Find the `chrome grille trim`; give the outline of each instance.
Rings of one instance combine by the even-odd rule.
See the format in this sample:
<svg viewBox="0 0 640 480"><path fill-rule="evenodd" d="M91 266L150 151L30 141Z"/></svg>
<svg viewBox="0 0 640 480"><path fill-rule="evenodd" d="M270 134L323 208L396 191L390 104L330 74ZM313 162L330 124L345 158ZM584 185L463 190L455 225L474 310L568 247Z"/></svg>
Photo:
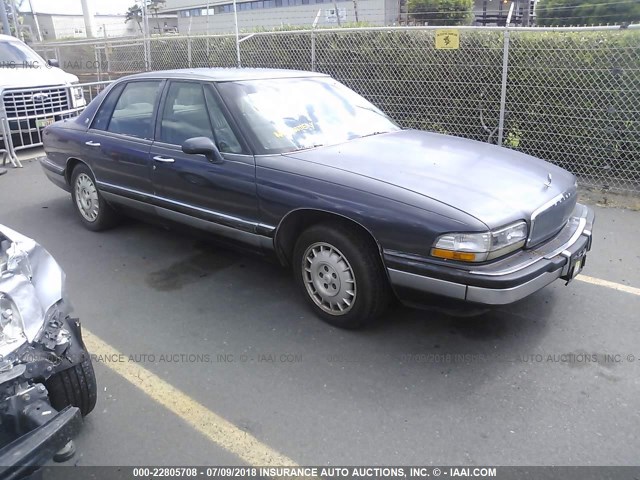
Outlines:
<svg viewBox="0 0 640 480"><path fill-rule="evenodd" d="M6 115L10 119L17 119L31 116L48 115L54 115L71 109L69 91L68 87L44 87L40 88L13 90L4 90L2 98Z"/></svg>
<svg viewBox="0 0 640 480"><path fill-rule="evenodd" d="M532 213L530 222L529 235L527 239L526 247L531 247L545 240L560 230L569 218L577 200L577 189L576 187L559 194L538 208ZM573 204L570 210L567 211L565 222L557 226L556 232L546 232L541 236L536 234L536 220L544 214L549 213L556 207L559 207L566 204L570 205Z"/></svg>

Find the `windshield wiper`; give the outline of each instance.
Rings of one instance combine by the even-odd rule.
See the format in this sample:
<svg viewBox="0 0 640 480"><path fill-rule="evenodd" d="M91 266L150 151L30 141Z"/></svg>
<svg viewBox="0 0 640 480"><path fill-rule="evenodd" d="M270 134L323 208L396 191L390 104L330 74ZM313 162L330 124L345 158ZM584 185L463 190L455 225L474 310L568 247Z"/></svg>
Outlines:
<svg viewBox="0 0 640 480"><path fill-rule="evenodd" d="M385 133L389 133L389 131L377 131L369 134L363 135L362 135L359 137L356 138L363 138L377 135Z"/></svg>
<svg viewBox="0 0 640 480"><path fill-rule="evenodd" d="M313 144L315 145L302 147L301 147L291 151L293 152L298 152L296 151L306 150L310 149L325 146L322 144Z"/></svg>

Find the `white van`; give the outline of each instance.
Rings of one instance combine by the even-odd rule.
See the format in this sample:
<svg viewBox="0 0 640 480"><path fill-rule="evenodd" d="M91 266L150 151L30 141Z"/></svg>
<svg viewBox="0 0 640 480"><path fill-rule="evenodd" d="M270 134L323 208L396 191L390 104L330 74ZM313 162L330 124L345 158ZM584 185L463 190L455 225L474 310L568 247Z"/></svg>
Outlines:
<svg viewBox="0 0 640 480"><path fill-rule="evenodd" d="M83 88L73 86L78 83L78 77L60 70L57 60L46 61L25 44L15 37L0 35L0 151L6 150L15 165L15 150L42 145L42 130L48 125L58 120L76 115L86 104Z"/></svg>

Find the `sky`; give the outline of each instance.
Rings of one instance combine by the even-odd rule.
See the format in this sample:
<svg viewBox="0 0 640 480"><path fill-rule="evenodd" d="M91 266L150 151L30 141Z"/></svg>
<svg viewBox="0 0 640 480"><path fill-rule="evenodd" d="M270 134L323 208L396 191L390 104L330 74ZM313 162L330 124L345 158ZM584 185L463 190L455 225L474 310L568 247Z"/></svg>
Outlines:
<svg viewBox="0 0 640 480"><path fill-rule="evenodd" d="M36 12L49 13L57 13L78 14L82 14L81 0L31 0L33 7ZM134 0L92 0L96 14L123 14L127 11L129 7L137 2ZM24 0L21 10L29 10L28 0Z"/></svg>

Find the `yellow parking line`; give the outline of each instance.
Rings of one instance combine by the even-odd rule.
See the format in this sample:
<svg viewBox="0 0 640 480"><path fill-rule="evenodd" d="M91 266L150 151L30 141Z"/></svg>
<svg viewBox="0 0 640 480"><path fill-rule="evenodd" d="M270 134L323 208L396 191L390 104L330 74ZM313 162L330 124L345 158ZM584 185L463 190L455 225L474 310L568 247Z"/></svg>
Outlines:
<svg viewBox="0 0 640 480"><path fill-rule="evenodd" d="M254 466L298 466L295 462L261 442L250 434L242 430L210 410L203 405L137 363L126 361L122 362L102 362L105 365L155 401L180 418L217 445L235 455L248 464ZM83 339L90 353L103 358L111 358L128 357L86 329L83 329ZM589 276L580 275L575 279L591 284L640 296L640 288L634 287Z"/></svg>
<svg viewBox="0 0 640 480"><path fill-rule="evenodd" d="M640 296L640 288L638 288L622 284L601 279L584 275L580 275L576 277L576 279L587 283L612 289Z"/></svg>
<svg viewBox="0 0 640 480"><path fill-rule="evenodd" d="M234 454L249 465L256 466L298 466L295 462L264 444L250 434L240 429L148 370L133 362L104 362L104 365L111 369L158 403L176 415L217 445ZM83 328L83 338L89 352L93 355L109 358L117 358L123 354L87 330Z"/></svg>

